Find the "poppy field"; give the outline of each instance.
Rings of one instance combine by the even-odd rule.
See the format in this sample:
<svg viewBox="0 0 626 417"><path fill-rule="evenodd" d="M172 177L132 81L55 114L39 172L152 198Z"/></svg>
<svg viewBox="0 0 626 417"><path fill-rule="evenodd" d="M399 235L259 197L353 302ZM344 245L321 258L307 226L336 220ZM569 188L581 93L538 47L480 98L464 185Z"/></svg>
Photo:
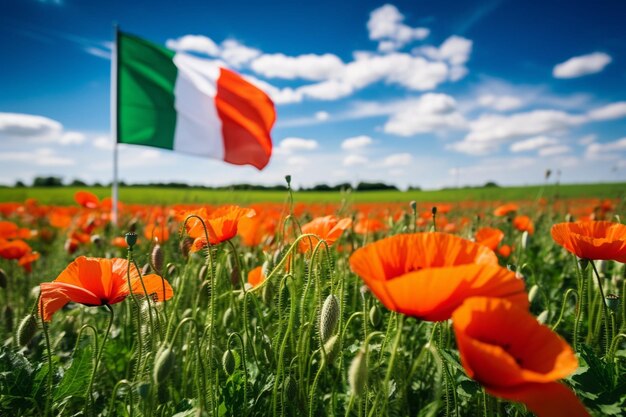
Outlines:
<svg viewBox="0 0 626 417"><path fill-rule="evenodd" d="M62 205L26 198L0 204L0 415L39 416L377 416L622 416L626 409L626 225L622 225L626 200L614 192L589 198L547 192L530 199L507 199L505 192L490 200L369 202L341 197L335 202L300 201L306 193L283 192L280 201L232 204L191 202L147 205L122 196L115 225L111 201L84 190L72 190L71 204Z"/></svg>

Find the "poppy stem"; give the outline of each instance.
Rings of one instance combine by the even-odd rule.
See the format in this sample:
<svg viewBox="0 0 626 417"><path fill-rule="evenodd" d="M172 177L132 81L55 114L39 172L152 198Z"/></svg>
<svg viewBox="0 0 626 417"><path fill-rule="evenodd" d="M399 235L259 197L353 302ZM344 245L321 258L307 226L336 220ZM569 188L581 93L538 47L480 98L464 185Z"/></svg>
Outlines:
<svg viewBox="0 0 626 417"><path fill-rule="evenodd" d="M42 327L45 338L46 344L46 354L48 363L47 382L47 392L45 408L45 416L48 416L51 410L51 401L53 397L52 391L53 377L51 349L50 341L48 331L47 323L43 319L41 315ZM41 296L40 298L39 296L37 304L42 304ZM43 312L43 305L41 309Z"/></svg>
<svg viewBox="0 0 626 417"><path fill-rule="evenodd" d="M604 293L601 278L593 260L589 260L594 272L597 279L598 286L602 303L602 312L604 324L605 332L605 354L608 355L609 353L609 346L611 342L609 332L609 325L608 308L606 299Z"/></svg>
<svg viewBox="0 0 626 417"><path fill-rule="evenodd" d="M89 405L94 408L94 402L92 389L95 378L105 345L113 323L114 317L114 312L112 308L108 303L103 305L109 310L110 314L108 326L106 330L105 334L99 349L97 353L96 359L88 387L89 399L90 397Z"/></svg>

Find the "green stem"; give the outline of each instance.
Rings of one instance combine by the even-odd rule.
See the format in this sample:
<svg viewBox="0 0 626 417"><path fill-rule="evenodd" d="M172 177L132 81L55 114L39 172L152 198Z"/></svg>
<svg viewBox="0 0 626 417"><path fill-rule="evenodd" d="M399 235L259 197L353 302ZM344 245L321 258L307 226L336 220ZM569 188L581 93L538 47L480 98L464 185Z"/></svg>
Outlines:
<svg viewBox="0 0 626 417"><path fill-rule="evenodd" d="M604 323L605 335L605 354L608 355L611 341L609 333L609 322L607 301L606 301L600 276L593 260L589 261L593 268L593 270L597 279L598 286L602 303L602 314Z"/></svg>
<svg viewBox="0 0 626 417"><path fill-rule="evenodd" d="M105 345L113 323L114 317L114 312L112 308L108 303L103 305L109 310L110 314L108 326L104 336L103 340L97 353L96 359L88 387L88 391L90 399L90 404L93 408L94 405L92 388L95 378Z"/></svg>

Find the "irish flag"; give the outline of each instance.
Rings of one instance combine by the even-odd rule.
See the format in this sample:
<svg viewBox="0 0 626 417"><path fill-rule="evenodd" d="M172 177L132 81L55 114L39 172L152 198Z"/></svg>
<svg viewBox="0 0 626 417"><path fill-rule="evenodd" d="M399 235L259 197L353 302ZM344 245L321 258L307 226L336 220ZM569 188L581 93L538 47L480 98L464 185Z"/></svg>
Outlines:
<svg viewBox="0 0 626 417"><path fill-rule="evenodd" d="M238 165L250 164L261 170L268 164L272 151L272 144L270 132L275 120L275 109L272 101L265 93L234 72L221 66L219 62L199 58L188 54L178 53L129 34L118 32L117 43L117 112L116 130L118 143L152 146L221 160Z"/></svg>

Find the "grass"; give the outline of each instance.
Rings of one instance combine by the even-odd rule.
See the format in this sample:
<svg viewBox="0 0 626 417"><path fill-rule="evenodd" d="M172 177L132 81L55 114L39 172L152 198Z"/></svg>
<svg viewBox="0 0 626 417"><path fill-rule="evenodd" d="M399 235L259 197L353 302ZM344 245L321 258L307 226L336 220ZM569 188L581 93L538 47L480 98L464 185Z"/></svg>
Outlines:
<svg viewBox="0 0 626 417"><path fill-rule="evenodd" d="M466 188L426 191L382 191L341 193L335 192L297 192L297 201L304 203L314 203L318 202L337 203L348 197L352 202L404 202L412 200L419 202L499 201L532 200L541 195L545 197L578 198L620 198L626 196L626 183L600 183L596 184L574 184L560 185L483 188ZM248 204L262 202L281 202L285 200L286 193L281 191L247 191L186 189L147 187L121 187L119 195L122 202L130 204L176 204L207 203L218 204L231 203ZM67 205L74 204L73 196L76 191L84 188L102 198L110 196L111 190L107 187L12 188L0 188L0 202L14 201L21 202L28 198L34 198L42 204Z"/></svg>

